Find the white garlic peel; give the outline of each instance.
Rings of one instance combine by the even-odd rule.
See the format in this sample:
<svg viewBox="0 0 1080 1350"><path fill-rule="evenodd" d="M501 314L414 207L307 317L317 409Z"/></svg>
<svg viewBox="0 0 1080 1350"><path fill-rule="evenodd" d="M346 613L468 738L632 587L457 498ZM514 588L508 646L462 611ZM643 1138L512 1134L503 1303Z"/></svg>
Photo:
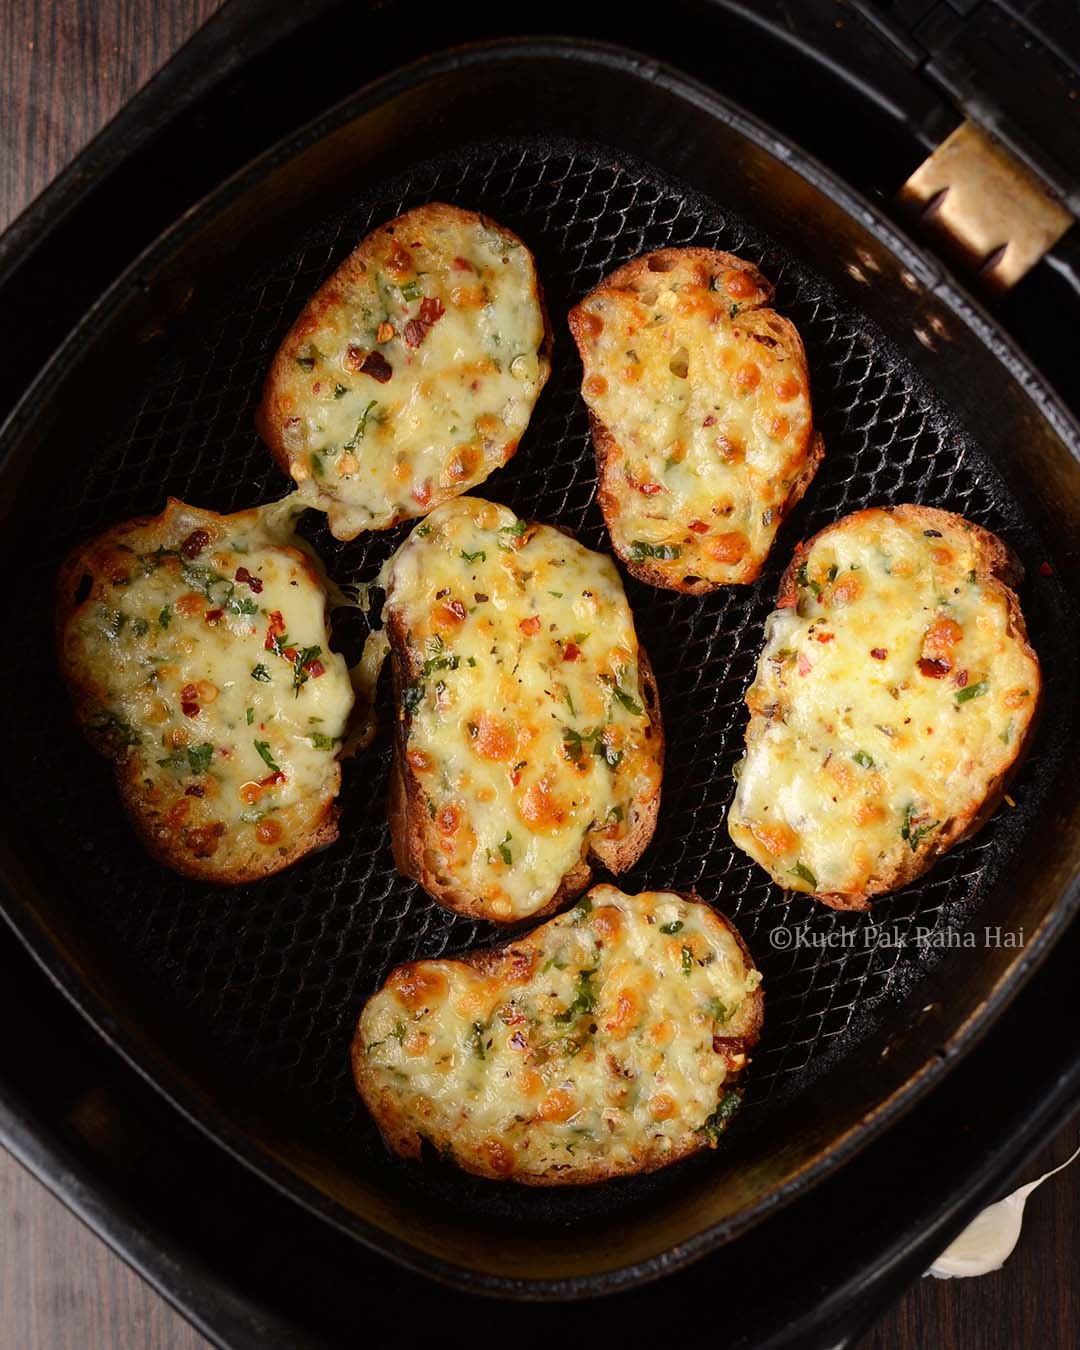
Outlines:
<svg viewBox="0 0 1080 1350"><path fill-rule="evenodd" d="M1079 1147L1065 1162L982 1211L938 1258L926 1273L940 1279L980 1276L1000 1269L1013 1251L1020 1236L1026 1199L1038 1186L1076 1160L1080 1153Z"/></svg>

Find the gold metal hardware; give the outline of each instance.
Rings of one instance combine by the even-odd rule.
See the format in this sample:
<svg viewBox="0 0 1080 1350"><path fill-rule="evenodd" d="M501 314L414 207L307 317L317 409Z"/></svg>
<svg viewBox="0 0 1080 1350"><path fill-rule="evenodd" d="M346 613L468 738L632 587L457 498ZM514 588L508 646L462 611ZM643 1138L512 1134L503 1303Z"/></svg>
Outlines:
<svg viewBox="0 0 1080 1350"><path fill-rule="evenodd" d="M995 290L1006 290L1015 284L1073 224L1073 217L1053 198L1035 174L994 137L969 120L954 130L910 177L900 190L900 201L920 211L924 226L946 238Z"/></svg>

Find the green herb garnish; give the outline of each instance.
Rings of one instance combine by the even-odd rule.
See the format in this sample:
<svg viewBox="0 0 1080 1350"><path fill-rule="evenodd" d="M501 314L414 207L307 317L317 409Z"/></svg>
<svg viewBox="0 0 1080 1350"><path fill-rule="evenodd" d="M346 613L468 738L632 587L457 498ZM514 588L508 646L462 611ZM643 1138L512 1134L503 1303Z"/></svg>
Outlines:
<svg viewBox="0 0 1080 1350"><path fill-rule="evenodd" d="M675 920L661 926L659 931L665 935L674 935L681 931L684 925L682 920Z"/></svg>
<svg viewBox="0 0 1080 1350"><path fill-rule="evenodd" d="M373 411L378 405L376 400L371 400L365 408L358 422L352 437L345 443L343 448L348 450L355 449L361 440L365 437L368 421Z"/></svg>
<svg viewBox="0 0 1080 1350"><path fill-rule="evenodd" d="M271 682L271 677L264 664L260 662L250 672L252 678L259 682Z"/></svg>
<svg viewBox="0 0 1080 1350"><path fill-rule="evenodd" d="M274 760L270 751L269 743L263 741L255 740L253 743L256 750L260 757L270 770L275 773L281 772L280 768Z"/></svg>
<svg viewBox="0 0 1080 1350"><path fill-rule="evenodd" d="M321 647L317 645L300 649L293 662L293 684L294 696L298 697L301 687L310 679L308 668L321 654Z"/></svg>
<svg viewBox="0 0 1080 1350"><path fill-rule="evenodd" d="M719 998L711 997L706 1004L706 1009L710 1015L717 1024L723 1024L728 1020L731 1014L727 1007Z"/></svg>
<svg viewBox="0 0 1080 1350"><path fill-rule="evenodd" d="M639 540L634 540L630 546L629 557L632 562L641 562L648 558L652 558L660 560L677 560L681 555L681 545L654 544Z"/></svg>
<svg viewBox="0 0 1080 1350"><path fill-rule="evenodd" d="M940 821L936 820L918 825L914 803L910 803L905 808L904 819L900 832L901 838L908 842L912 852L917 851L919 844L925 836L939 825Z"/></svg>
<svg viewBox="0 0 1080 1350"><path fill-rule="evenodd" d="M574 1021L580 1016L591 1013L595 1010L597 994L592 984L592 979L596 972L596 967L579 971L575 992L575 998L569 1007L553 1018L556 1023L565 1025Z"/></svg>
<svg viewBox="0 0 1080 1350"><path fill-rule="evenodd" d="M741 1105L741 1093L735 1090L727 1090L721 1099L716 1109L706 1121L702 1128L712 1147L716 1146L720 1138Z"/></svg>
<svg viewBox="0 0 1080 1350"><path fill-rule="evenodd" d="M571 912L572 917L575 925L579 924L592 912L593 906L591 899L586 895L581 898L574 907Z"/></svg>
<svg viewBox="0 0 1080 1350"><path fill-rule="evenodd" d="M810 589L816 598L820 598L823 589L819 583L809 578L805 562L797 569L797 582L799 586Z"/></svg>
<svg viewBox="0 0 1080 1350"><path fill-rule="evenodd" d="M973 685L966 686L957 692L955 696L956 703L959 705L978 697L985 695L988 691L989 686L988 681L983 680Z"/></svg>
<svg viewBox="0 0 1080 1350"><path fill-rule="evenodd" d="M207 772L214 750L212 743L204 743L199 745L187 747L185 751L157 761L158 765L162 767L167 766L180 769L188 768L193 775L200 775Z"/></svg>
<svg viewBox="0 0 1080 1350"><path fill-rule="evenodd" d="M617 682L611 685L612 694L623 707L632 714L636 716L643 715L644 710Z"/></svg>
<svg viewBox="0 0 1080 1350"><path fill-rule="evenodd" d="M799 860L790 870L790 873L795 875L811 886L811 888L816 890L817 884L817 880L815 876L809 868Z"/></svg>

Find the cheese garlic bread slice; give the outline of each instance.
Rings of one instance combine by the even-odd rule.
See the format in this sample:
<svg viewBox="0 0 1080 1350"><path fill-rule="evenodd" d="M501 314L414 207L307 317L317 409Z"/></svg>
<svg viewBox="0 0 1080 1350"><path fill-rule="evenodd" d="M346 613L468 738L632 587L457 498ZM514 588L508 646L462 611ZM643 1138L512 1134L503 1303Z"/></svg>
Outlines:
<svg viewBox="0 0 1080 1350"><path fill-rule="evenodd" d="M153 856L180 873L207 881L242 884L277 871L337 837L338 750L354 696L344 658L330 651L324 586L314 557L290 538L287 516L271 507L223 517L171 499L161 516L127 521L75 549L60 569L58 596L60 661L81 724L93 744L113 762L119 790L137 832Z"/></svg>
<svg viewBox="0 0 1080 1350"><path fill-rule="evenodd" d="M463 914L508 923L554 909L589 884L591 854L616 874L635 863L654 832L661 784L663 739L656 685L613 562L551 527L524 521L504 506L463 497L437 508L387 563L378 583L385 588L385 638L392 652L398 713L390 805L393 847L399 871L418 880L437 901Z"/></svg>
<svg viewBox="0 0 1080 1350"><path fill-rule="evenodd" d="M371 232L314 295L289 331L269 370L257 419L258 430L283 469L299 484L306 503L326 513L332 534L343 540L428 513L433 507L476 486L513 455L549 373L550 333L531 253L513 233L474 212L435 202L408 212Z"/></svg>
<svg viewBox="0 0 1080 1350"><path fill-rule="evenodd" d="M473 952L462 959L423 961L397 968L362 1011L351 1054L356 1085L389 1145L402 1156L418 1158L423 1140L470 1173L534 1185L586 1183L663 1167L716 1142L741 1102L737 1084L759 1035L763 1014L761 977L734 926L694 896L652 891L632 897L600 884L570 910L503 948Z"/></svg>
<svg viewBox="0 0 1080 1350"><path fill-rule="evenodd" d="M805 492L823 454L822 441L813 428L807 365L802 342L793 324L767 307L773 288L754 266L729 254L703 248L665 249L636 258L613 273L570 312L569 322L584 368L582 393L588 407L599 472L599 499L614 548L632 574L653 585L695 594L756 579L783 518Z"/></svg>
<svg viewBox="0 0 1080 1350"><path fill-rule="evenodd" d="M751 714L729 822L730 837L787 889L808 892L834 908L867 909L869 896L893 890L924 874L941 855L980 826L994 810L1029 737L1040 695L1040 671L1013 586L1020 569L998 537L952 513L915 504L859 511L836 522L799 547L781 582L777 609L766 623L766 641L746 700Z"/></svg>

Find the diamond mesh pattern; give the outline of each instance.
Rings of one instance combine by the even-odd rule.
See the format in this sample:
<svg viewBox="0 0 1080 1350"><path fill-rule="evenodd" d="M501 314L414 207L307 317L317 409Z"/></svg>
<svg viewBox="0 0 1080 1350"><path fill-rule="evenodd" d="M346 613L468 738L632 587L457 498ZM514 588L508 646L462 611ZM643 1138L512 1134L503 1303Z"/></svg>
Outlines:
<svg viewBox="0 0 1080 1350"><path fill-rule="evenodd" d="M772 948L769 931L810 919L822 935L866 920L824 911L801 896L789 901L728 841L724 821L745 722L743 699L781 569L796 539L863 505L915 499L945 506L1002 532L1023 556L1037 549L986 457L955 427L931 391L881 335L767 238L645 166L601 147L531 142L482 146L463 158L432 161L308 230L273 266L242 279L211 322L162 355L154 377L118 415L59 511L44 562L50 570L63 543L132 514L159 511L166 493L226 512L280 496L289 487L255 436L251 419L269 357L306 297L370 227L412 205L440 197L478 207L513 227L535 250L556 329L554 373L518 455L478 491L536 518L570 527L592 548L606 547L576 362L563 320L568 307L616 265L644 249L699 242L753 258L777 284L777 307L796 321L808 349L817 418L828 445L825 463L759 584L694 600L627 582L628 595L657 672L668 736L668 770L656 839L624 886L695 888L736 920L767 980L766 1033L753 1067L747 1112L773 1110L866 1036L877 1019L901 1003L934 952L896 947ZM136 961L148 966L179 1015L200 1020L216 1052L350 1133L359 1150L379 1147L352 1091L347 1051L360 1004L399 961L462 951L495 935L489 926L450 916L394 871L383 815L389 751L386 683L377 746L344 769L342 837L332 849L258 885L229 892L183 881L146 858L110 797L106 770L74 733L53 676L48 707L41 723L15 731L15 752L28 799L51 804L53 835L69 841L61 864L87 905ZM903 935L917 922L936 931L959 926L978 904L1018 829L998 819L916 885L876 904L875 920ZM370 579L403 532L340 545L316 524L311 535L338 581ZM353 655L364 633L363 619L350 612L340 622L338 641ZM1039 751L1023 773L1026 810L1036 809Z"/></svg>

